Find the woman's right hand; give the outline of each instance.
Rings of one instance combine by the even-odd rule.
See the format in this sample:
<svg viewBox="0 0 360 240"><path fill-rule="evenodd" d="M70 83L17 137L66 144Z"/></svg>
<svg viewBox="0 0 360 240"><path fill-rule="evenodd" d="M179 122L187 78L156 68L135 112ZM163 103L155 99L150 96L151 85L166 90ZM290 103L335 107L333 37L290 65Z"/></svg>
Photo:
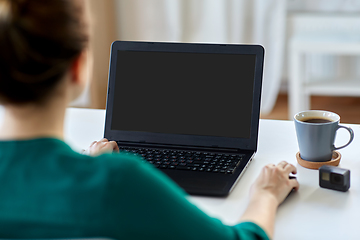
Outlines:
<svg viewBox="0 0 360 240"><path fill-rule="evenodd" d="M296 167L284 161L277 164L279 165L270 164L264 167L261 173L251 187L250 194L250 200L249 204L240 220L242 222L247 221L254 222L264 229L264 230L268 235L270 239L273 238L276 212L278 207L285 199L292 189L299 190L299 184L296 179L289 179L289 173L297 174Z"/></svg>
<svg viewBox="0 0 360 240"><path fill-rule="evenodd" d="M278 165L270 164L264 167L261 173L257 179L254 183L251 188L250 195L250 199L265 196L269 196L273 197L277 201L278 205L283 202L292 189L299 190L299 182L295 179L289 179L289 175L290 173L294 174L298 173L295 166L284 161L281 161Z"/></svg>

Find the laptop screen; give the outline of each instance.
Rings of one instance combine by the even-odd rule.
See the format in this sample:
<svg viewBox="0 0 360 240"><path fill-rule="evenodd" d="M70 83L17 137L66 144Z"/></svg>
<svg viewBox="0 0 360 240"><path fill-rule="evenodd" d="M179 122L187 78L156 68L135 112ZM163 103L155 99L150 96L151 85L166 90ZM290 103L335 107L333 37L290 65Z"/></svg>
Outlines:
<svg viewBox="0 0 360 240"><path fill-rule="evenodd" d="M173 52L127 51L119 50L117 56L114 96L112 113L111 130L143 132L208 136L239 138L250 138L251 122L253 98L256 54L195 53Z"/></svg>

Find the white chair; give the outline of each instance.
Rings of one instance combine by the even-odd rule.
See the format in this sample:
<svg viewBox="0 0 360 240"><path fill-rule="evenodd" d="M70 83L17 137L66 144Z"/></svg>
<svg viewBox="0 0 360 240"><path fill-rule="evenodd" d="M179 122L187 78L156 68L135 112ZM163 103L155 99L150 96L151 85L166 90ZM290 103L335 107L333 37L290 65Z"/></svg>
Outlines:
<svg viewBox="0 0 360 240"><path fill-rule="evenodd" d="M289 43L289 86L288 90L289 102L289 119L291 119L297 112L310 109L311 107L310 99L311 95L342 96L360 96L360 79L348 79L340 78L338 79L334 76L328 79L313 79L306 74L306 56L313 54L325 54L331 56L360 56L360 14L347 15L341 14L311 14L295 14L289 17L289 23L294 31Z"/></svg>

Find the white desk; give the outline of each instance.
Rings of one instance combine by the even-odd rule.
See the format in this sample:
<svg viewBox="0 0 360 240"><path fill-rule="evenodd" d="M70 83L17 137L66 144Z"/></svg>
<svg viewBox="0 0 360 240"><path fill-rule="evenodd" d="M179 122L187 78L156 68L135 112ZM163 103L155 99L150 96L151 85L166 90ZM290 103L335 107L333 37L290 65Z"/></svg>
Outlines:
<svg viewBox="0 0 360 240"><path fill-rule="evenodd" d="M305 169L297 164L295 154L298 150L294 124L290 121L261 120L258 151L253 161L232 193L226 198L190 197L191 201L210 215L217 217L227 224L234 224L244 211L250 186L257 176L263 166L269 163L277 163L284 159L298 167L298 180L301 186L299 191L291 195L279 208L276 222L275 239L293 240L318 239L360 239L360 224L357 220L360 213L360 170L359 147L360 125L351 125L355 133L355 139L349 147L341 150L342 160L340 166L351 170L351 189L346 193L323 189L318 186L318 171ZM75 109L67 109L65 128L65 139L76 151L87 147L91 142L102 138L105 115L105 111L101 110ZM340 131L338 135L338 145L346 142L348 138L348 133ZM0 110L0 120L2 115Z"/></svg>

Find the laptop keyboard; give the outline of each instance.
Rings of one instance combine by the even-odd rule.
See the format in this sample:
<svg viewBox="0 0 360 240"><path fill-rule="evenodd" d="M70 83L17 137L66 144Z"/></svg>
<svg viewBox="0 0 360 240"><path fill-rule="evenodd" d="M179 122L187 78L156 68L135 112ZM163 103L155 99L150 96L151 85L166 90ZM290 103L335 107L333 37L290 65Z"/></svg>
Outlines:
<svg viewBox="0 0 360 240"><path fill-rule="evenodd" d="M233 174L236 169L239 165L245 154L229 154L209 152L187 151L182 150L156 149L139 148L131 147L125 147L119 146L120 152L128 154L134 154L139 156L156 167L162 169L168 169L188 171L194 171L215 173L228 174Z"/></svg>

